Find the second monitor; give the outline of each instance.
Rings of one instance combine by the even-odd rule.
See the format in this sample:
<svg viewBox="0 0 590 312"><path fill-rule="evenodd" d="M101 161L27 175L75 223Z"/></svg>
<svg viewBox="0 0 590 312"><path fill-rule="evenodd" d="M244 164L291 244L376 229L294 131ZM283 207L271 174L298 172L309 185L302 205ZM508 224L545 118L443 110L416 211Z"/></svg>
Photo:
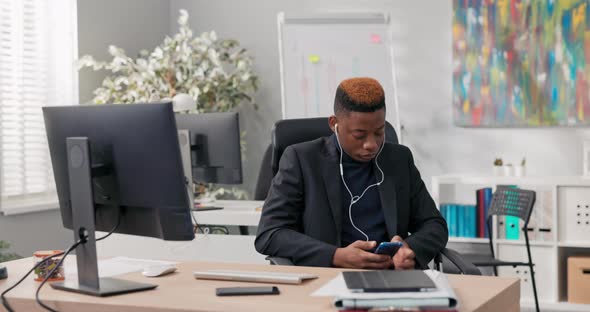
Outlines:
<svg viewBox="0 0 590 312"><path fill-rule="evenodd" d="M238 113L204 113L202 114L176 114L177 129L182 130L188 130L190 141L192 176L194 182L226 184L242 184L242 173L239 124L238 117Z"/></svg>

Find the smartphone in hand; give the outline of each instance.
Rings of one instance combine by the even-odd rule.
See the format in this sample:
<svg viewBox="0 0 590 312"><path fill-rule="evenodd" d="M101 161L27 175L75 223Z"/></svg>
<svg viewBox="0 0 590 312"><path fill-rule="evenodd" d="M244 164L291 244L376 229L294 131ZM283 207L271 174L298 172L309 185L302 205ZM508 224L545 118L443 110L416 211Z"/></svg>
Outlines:
<svg viewBox="0 0 590 312"><path fill-rule="evenodd" d="M381 242L375 250L374 253L378 254L382 254L392 256L394 256L397 251L403 246L403 242Z"/></svg>

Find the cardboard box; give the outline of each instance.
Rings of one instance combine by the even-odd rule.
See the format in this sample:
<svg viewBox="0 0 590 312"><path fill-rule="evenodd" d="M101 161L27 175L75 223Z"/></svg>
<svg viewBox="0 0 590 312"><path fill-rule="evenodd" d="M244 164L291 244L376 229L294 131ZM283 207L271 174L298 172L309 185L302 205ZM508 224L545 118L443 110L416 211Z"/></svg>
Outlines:
<svg viewBox="0 0 590 312"><path fill-rule="evenodd" d="M568 278L567 282L568 288L568 302L573 303L577 303L590 304L590 257L573 256L568 258Z"/></svg>

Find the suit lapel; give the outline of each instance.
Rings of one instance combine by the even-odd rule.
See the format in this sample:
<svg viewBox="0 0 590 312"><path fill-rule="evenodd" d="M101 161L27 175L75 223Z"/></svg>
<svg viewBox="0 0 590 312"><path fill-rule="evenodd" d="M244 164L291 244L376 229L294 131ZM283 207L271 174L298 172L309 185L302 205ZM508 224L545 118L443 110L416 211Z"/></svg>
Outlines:
<svg viewBox="0 0 590 312"><path fill-rule="evenodd" d="M389 236L392 237L397 234L397 217L396 192L396 187L393 175L387 173L388 166L382 161L382 158L379 158L379 164L385 174L385 178L383 182L378 186L382 208ZM376 171L378 175L379 174L377 169Z"/></svg>
<svg viewBox="0 0 590 312"><path fill-rule="evenodd" d="M342 212L341 181L339 173L339 162L338 153L330 138L325 138L325 148L322 154L326 161L324 161L321 167L323 183L324 185L336 228L337 246L341 246L342 218Z"/></svg>

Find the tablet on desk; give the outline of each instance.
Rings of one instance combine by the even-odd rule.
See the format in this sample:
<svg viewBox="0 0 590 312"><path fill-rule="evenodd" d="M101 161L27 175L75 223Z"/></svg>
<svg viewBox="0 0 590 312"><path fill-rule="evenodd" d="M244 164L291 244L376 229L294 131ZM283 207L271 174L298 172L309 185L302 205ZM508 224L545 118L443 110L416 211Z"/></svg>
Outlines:
<svg viewBox="0 0 590 312"><path fill-rule="evenodd" d="M430 277L420 270L396 271L388 271L382 270L380 271L351 271L342 273L348 289L353 292L409 292L432 291L436 290L436 286Z"/></svg>
<svg viewBox="0 0 590 312"><path fill-rule="evenodd" d="M318 278L318 276L313 274L301 273L266 272L258 271L246 271L224 270L209 270L205 271L193 271L194 278L201 279L227 280L234 281L261 282L269 283L300 284L305 280Z"/></svg>

